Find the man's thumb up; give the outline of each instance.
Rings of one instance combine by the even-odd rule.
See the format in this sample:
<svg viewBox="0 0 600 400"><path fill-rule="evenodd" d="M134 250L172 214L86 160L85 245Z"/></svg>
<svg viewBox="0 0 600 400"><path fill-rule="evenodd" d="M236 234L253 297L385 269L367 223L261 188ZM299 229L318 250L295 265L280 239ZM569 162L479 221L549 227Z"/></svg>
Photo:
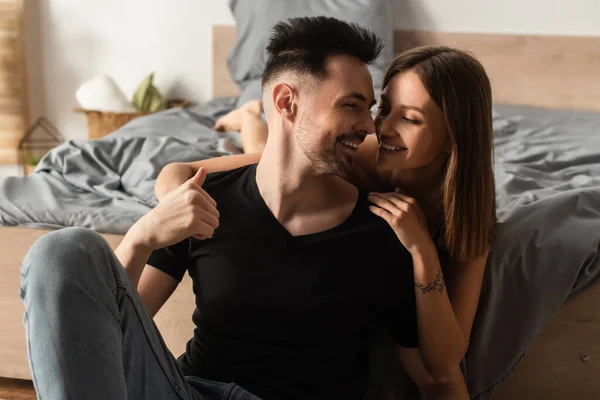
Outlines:
<svg viewBox="0 0 600 400"><path fill-rule="evenodd" d="M190 180L192 182L200 186L204 184L206 177L206 172L205 168L201 167L200 167L196 173Z"/></svg>

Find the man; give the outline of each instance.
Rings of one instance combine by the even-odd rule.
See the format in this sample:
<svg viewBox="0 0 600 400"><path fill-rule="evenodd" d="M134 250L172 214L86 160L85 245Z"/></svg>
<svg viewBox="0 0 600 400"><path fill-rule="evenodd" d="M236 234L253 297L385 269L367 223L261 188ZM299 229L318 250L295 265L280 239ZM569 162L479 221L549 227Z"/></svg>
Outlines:
<svg viewBox="0 0 600 400"><path fill-rule="evenodd" d="M263 102L269 127L269 137L259 164L208 176L203 168L185 177L190 180L165 194L157 207L139 220L127 234L114 255L98 235L82 229L69 229L46 235L32 247L23 265L22 295L26 306L26 323L34 381L41 398L169 398L282 399L362 399L366 388L368 344L372 334L387 328L400 346L417 346L416 317L411 258L386 223L369 211L365 194L343 179L352 169L352 156L366 135L375 131L370 109L374 101L372 80L367 68L381 50L381 43L371 32L332 18L295 18L276 26L268 48L268 59L263 78ZM184 355L175 363L144 307L152 317L169 297L187 270L193 280L197 307L193 317L196 328Z"/></svg>

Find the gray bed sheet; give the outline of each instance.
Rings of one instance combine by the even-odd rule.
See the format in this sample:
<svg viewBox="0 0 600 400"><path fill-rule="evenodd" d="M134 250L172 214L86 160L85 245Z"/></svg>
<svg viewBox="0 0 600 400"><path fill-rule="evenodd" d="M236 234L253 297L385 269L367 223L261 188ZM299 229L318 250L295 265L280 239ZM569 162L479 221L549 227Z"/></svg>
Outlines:
<svg viewBox="0 0 600 400"><path fill-rule="evenodd" d="M34 174L24 177L9 177L0 182L0 225L54 228L69 226L82 226L104 233L122 234L157 203L153 190L156 178L162 168L170 162L199 160L240 152L239 133L217 133L211 129L219 116L233 109L236 98L224 98L215 100L203 105L186 109L173 109L136 119L100 140L70 140L50 151L39 163Z"/></svg>
<svg viewBox="0 0 600 400"><path fill-rule="evenodd" d="M533 107L497 105L495 109L495 168L499 222L498 237L489 257L478 310L473 328L469 351L466 357L467 377L470 393L478 399L486 399L511 372L564 302L598 281L600 272L600 113L545 109Z"/></svg>
<svg viewBox="0 0 600 400"><path fill-rule="evenodd" d="M492 249L486 270L479 306L465 363L469 391L478 400L487 398L510 373L563 303L598 280L600 271L600 113L549 110L540 108L496 105L494 116L497 205L499 219L498 238ZM70 141L51 151L41 162L33 176L8 178L0 182L0 224L44 227L83 226L102 232L123 233L141 216L156 204L153 188L156 177L163 166L174 161L190 161L239 152L239 137L232 133L218 134L210 129L216 118L233 107L235 99L223 99L188 110L171 110L135 120L107 137L97 141L77 140ZM388 364L384 372L393 371Z"/></svg>

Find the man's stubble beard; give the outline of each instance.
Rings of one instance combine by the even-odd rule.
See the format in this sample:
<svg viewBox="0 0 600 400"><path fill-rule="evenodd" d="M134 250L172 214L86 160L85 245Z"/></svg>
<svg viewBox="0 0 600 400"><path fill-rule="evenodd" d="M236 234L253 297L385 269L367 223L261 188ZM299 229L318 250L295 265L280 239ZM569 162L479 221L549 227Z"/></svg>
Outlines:
<svg viewBox="0 0 600 400"><path fill-rule="evenodd" d="M322 152L318 153L312 150L309 144L315 133L320 131L319 127L308 115L305 111L300 117L297 129L296 140L301 150L311 162L319 175L330 175L337 176L349 181L354 175L354 162L350 156L343 156L347 160L342 160L336 153L337 140L333 147L326 149Z"/></svg>

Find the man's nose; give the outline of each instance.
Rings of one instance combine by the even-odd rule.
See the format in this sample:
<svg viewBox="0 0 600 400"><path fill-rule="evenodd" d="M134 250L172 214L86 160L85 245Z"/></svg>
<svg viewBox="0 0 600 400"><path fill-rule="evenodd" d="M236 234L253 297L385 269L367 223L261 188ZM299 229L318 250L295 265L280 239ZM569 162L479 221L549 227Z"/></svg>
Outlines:
<svg viewBox="0 0 600 400"><path fill-rule="evenodd" d="M362 121L361 126L359 130L364 131L366 135L374 133L376 128L375 123L369 111L368 116L365 116L364 120Z"/></svg>

